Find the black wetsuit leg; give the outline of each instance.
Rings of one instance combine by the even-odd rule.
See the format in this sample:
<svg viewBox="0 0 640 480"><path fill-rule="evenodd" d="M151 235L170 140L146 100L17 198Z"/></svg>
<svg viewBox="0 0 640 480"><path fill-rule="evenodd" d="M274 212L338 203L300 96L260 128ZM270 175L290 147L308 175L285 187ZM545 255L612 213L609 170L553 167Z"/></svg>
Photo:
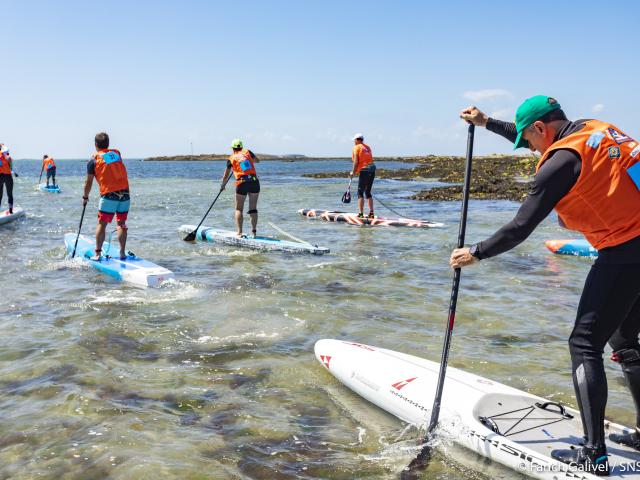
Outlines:
<svg viewBox="0 0 640 480"><path fill-rule="evenodd" d="M11 174L0 174L0 205L3 197L3 186L6 186L7 193L8 199L8 203L11 207L13 204L13 178Z"/></svg>
<svg viewBox="0 0 640 480"><path fill-rule="evenodd" d="M640 329L640 307L636 306L640 293L640 263L626 264L603 263L596 260L587 277L579 305L575 325L569 340L574 386L587 441L587 446L593 448L603 448L605 439L604 430L604 417L608 391L603 359L604 346L611 339L618 346L627 345L631 348L638 348L638 333ZM640 388L640 376L636 366L632 389L638 392ZM634 393L634 399L640 400L640 394Z"/></svg>
<svg viewBox="0 0 640 480"><path fill-rule="evenodd" d="M360 171L359 175L358 184L358 188L357 192L358 198L371 198L372 196L371 192L373 184L375 177L375 168L368 168Z"/></svg>
<svg viewBox="0 0 640 480"><path fill-rule="evenodd" d="M615 360L620 363L629 389L633 398L636 410L636 429L640 429L640 344L638 340L638 336L640 332L640 297L635 303L627 317L623 323L613 335L609 341L609 345L613 348Z"/></svg>

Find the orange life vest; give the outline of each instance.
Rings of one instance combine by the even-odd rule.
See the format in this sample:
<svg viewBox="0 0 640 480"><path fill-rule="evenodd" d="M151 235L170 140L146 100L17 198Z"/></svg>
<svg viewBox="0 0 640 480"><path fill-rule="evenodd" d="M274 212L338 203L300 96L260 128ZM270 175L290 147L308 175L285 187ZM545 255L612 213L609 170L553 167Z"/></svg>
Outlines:
<svg viewBox="0 0 640 480"><path fill-rule="evenodd" d="M4 152L0 152L0 174L9 174L9 176L12 172L11 167L11 157L5 153Z"/></svg>
<svg viewBox="0 0 640 480"><path fill-rule="evenodd" d="M95 161L95 177L100 188L100 195L105 195L112 192L129 189L127 170L123 162L119 151L112 149L102 149L92 155Z"/></svg>
<svg viewBox="0 0 640 480"><path fill-rule="evenodd" d="M236 186L247 180L252 176L257 178L257 172L256 172L252 154L248 149L244 149L241 151L233 154L227 159L231 162L233 173L236 179Z"/></svg>
<svg viewBox="0 0 640 480"><path fill-rule="evenodd" d="M567 228L580 231L593 246L598 249L615 246L640 236L640 190L627 170L639 162L640 145L613 125L597 120L588 120L582 129L555 142L545 151L536 167L536 173L553 152L562 149L574 151L581 159L582 163L580 175L575 185L558 203L555 208L561 220Z"/></svg>
<svg viewBox="0 0 640 480"><path fill-rule="evenodd" d="M358 174L362 169L374 163L374 162L371 150L369 146L363 143L361 144L356 144L353 149L352 156L352 160L355 161L357 160L356 168L353 174Z"/></svg>
<svg viewBox="0 0 640 480"><path fill-rule="evenodd" d="M52 157L48 157L43 160L43 165L45 170L50 170L48 169L52 168L56 167L54 160Z"/></svg>

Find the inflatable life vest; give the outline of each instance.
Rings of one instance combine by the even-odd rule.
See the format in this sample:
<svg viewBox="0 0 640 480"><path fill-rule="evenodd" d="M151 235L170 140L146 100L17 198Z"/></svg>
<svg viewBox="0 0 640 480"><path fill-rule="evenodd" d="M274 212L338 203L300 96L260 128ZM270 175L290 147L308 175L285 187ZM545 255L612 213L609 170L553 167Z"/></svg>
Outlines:
<svg viewBox="0 0 640 480"><path fill-rule="evenodd" d="M52 168L56 167L54 159L52 157L48 157L43 160L43 165L45 170L48 170Z"/></svg>
<svg viewBox="0 0 640 480"><path fill-rule="evenodd" d="M119 150L109 149L101 149L93 155L95 162L95 176L100 188L100 195L103 196L109 193L127 189L129 188L127 171L120 154Z"/></svg>
<svg viewBox="0 0 640 480"><path fill-rule="evenodd" d="M228 160L229 160L232 166L233 173L236 179L236 186L253 177L257 177L257 172L256 172L252 154L249 150L243 148L243 150L235 153L230 156Z"/></svg>
<svg viewBox="0 0 640 480"><path fill-rule="evenodd" d="M582 232L586 238L597 250L622 244L640 235L640 144L611 124L596 120L585 121L583 128L555 142L545 151L536 167L536 173L553 152L562 149L574 151L581 159L582 163L580 175L575 185L557 204L555 208L561 220L567 228Z"/></svg>
<svg viewBox="0 0 640 480"><path fill-rule="evenodd" d="M354 174L358 174L362 169L374 163L374 162L371 150L369 146L363 143L354 146L352 154L352 160L357 160L356 171L355 169Z"/></svg>

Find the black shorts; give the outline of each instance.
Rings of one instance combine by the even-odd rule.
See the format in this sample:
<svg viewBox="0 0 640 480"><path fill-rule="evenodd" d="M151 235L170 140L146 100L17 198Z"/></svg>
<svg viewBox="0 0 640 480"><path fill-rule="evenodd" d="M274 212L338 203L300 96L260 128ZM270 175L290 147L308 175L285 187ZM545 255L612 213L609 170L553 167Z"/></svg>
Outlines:
<svg viewBox="0 0 640 480"><path fill-rule="evenodd" d="M256 177L255 179L243 181L241 184L236 187L236 194L242 195L246 195L249 193L260 193L260 185L259 181Z"/></svg>
<svg viewBox="0 0 640 480"><path fill-rule="evenodd" d="M48 169L46 173L47 173L47 179L55 176L56 172L56 167L51 167L53 168Z"/></svg>
<svg viewBox="0 0 640 480"><path fill-rule="evenodd" d="M375 177L375 165L371 165L365 169L361 170L359 174L358 185L358 190L357 192L358 198L372 198L371 190Z"/></svg>

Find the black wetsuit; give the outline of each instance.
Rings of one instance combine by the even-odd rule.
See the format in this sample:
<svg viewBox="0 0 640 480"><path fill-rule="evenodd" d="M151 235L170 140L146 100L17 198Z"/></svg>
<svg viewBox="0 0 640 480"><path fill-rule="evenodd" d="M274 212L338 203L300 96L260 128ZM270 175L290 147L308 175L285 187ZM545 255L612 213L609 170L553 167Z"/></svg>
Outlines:
<svg viewBox="0 0 640 480"><path fill-rule="evenodd" d="M569 340L574 386L589 447L604 448L604 416L607 399L607 384L602 356L605 344L609 343L621 365L636 407L637 427L640 427L640 346L638 339L640 328L640 236L619 245L601 249L587 277L579 304L575 324ZM568 193L578 180L582 164L581 158L572 150L557 150L547 160L536 174L529 194L513 219L488 239L478 244L476 256L481 259L497 255L513 248L526 239L540 222L545 219L559 201ZM489 119L486 128L514 142L516 138L515 124ZM583 128L583 121L572 122L566 121L561 125L554 140L558 140ZM639 208L637 204L628 208Z"/></svg>
<svg viewBox="0 0 640 480"><path fill-rule="evenodd" d="M6 186L9 207L11 208L13 205L13 181L12 174L0 174L0 203L1 205L3 194L4 186Z"/></svg>

